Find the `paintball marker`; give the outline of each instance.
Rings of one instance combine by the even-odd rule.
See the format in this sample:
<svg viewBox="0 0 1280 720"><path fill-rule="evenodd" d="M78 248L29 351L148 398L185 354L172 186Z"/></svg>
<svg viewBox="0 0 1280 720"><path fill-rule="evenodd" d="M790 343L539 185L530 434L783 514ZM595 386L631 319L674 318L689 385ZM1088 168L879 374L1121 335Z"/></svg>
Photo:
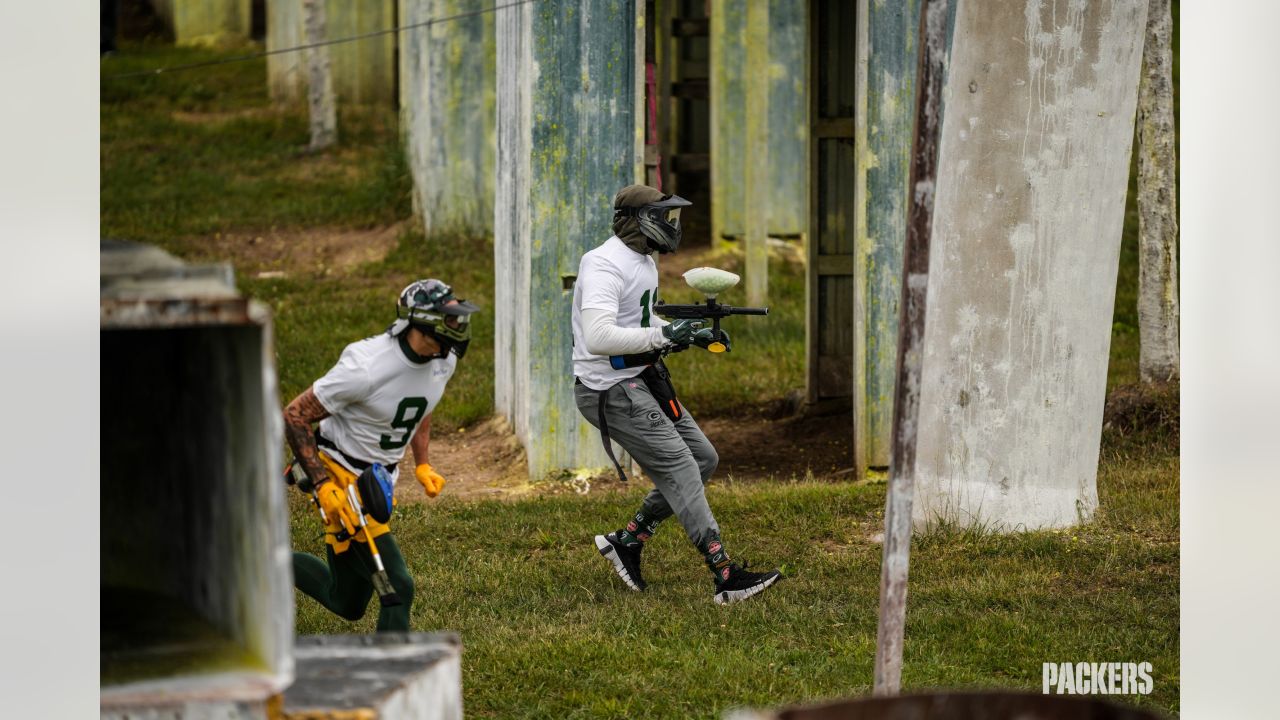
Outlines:
<svg viewBox="0 0 1280 720"><path fill-rule="evenodd" d="M721 353L728 350L727 337L720 327L720 319L733 315L768 315L768 308L738 307L720 304L715 300L718 294L736 285L741 278L735 273L708 267L699 267L687 271L683 276L688 285L703 293L706 298L705 304L668 304L661 301L654 306L655 313L669 319L712 320L713 339L707 347L710 352ZM616 369L652 364L670 352L684 350L684 346L669 346L644 353L610 356L610 364Z"/></svg>
<svg viewBox="0 0 1280 720"><path fill-rule="evenodd" d="M375 564L375 571L371 576L372 583L379 596L380 606L387 607L402 605L402 601L392 586L373 538L369 534L364 511L355 484L351 483L346 486L348 502L358 518L361 529L365 531L367 543ZM302 469L300 464L295 460L286 468L285 475L286 482L291 485L295 485L301 490L309 493L319 511L323 523L327 525L328 521L327 515L319 499L316 487ZM350 536L345 529L340 528L335 537L338 541L349 540Z"/></svg>

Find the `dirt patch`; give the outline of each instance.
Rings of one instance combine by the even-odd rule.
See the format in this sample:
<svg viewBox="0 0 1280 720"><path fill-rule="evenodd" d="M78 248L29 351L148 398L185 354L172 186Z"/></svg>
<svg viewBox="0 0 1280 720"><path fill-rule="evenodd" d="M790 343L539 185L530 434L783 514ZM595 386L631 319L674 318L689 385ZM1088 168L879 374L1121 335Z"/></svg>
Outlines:
<svg viewBox="0 0 1280 720"><path fill-rule="evenodd" d="M239 274L262 278L304 276L327 276L344 273L361 264L381 260L395 247L404 224L400 223L382 228L345 230L322 228L294 231L273 231L254 233L222 233L192 241L191 245L202 259L231 261Z"/></svg>
<svg viewBox="0 0 1280 720"><path fill-rule="evenodd" d="M715 479L721 482L750 483L773 480L804 479L809 473L818 480L852 480L851 415L779 419L769 417L775 409L768 406L752 413L698 420L722 459ZM449 481L443 494L451 498L470 500L491 498L512 499L534 494L549 495L621 492L638 485L649 488L649 481L639 472L628 468L629 483L623 485L612 470L547 478L532 483L526 475L526 455L506 420L496 416L477 425L446 434L433 434L430 462ZM401 481L397 487L397 496L404 502L423 502L427 498L414 477L415 460L409 452L400 465Z"/></svg>
<svg viewBox="0 0 1280 720"><path fill-rule="evenodd" d="M264 106L262 107L252 107L229 111L212 111L204 112L172 111L171 118L176 121L189 124L202 125L217 125L241 119L252 119L277 116L283 114L281 110L272 106Z"/></svg>
<svg viewBox="0 0 1280 720"><path fill-rule="evenodd" d="M1108 391L1104 412L1104 442L1114 442L1120 439L1157 440L1170 442L1176 447L1180 438L1180 383L1173 382L1148 385L1139 384L1118 386Z"/></svg>
<svg viewBox="0 0 1280 720"><path fill-rule="evenodd" d="M443 495L465 499L520 496L535 491L526 476L526 458L524 450L504 419L496 416L482 423L447 434L433 434L430 450L431 465L448 480ZM415 461L410 451L401 462L397 497L406 502L421 502L427 499L421 485L414 478Z"/></svg>
<svg viewBox="0 0 1280 720"><path fill-rule="evenodd" d="M850 480L853 476L852 435L852 415L847 412L837 415L814 417L777 417L777 408L767 407L726 417L698 418L699 424L720 455L720 464L717 476L737 482L750 482L773 479L785 480L804 477L811 473L815 478Z"/></svg>

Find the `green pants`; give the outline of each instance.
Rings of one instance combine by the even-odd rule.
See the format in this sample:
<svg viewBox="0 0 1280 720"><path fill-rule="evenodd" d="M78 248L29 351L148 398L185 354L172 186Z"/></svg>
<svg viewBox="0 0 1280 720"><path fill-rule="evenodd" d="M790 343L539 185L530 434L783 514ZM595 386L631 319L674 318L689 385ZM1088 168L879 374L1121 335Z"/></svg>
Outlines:
<svg viewBox="0 0 1280 720"><path fill-rule="evenodd" d="M331 547L326 547L327 564L313 555L295 552L293 556L293 567L296 587L334 613L348 620L356 621L364 616L374 590L371 578L376 566L365 543L352 541L349 550L337 555ZM401 553L392 535L388 533L376 538L377 546L390 581L402 604L394 607L381 607L377 625L377 631L408 631L410 627L410 612L414 594L414 583Z"/></svg>

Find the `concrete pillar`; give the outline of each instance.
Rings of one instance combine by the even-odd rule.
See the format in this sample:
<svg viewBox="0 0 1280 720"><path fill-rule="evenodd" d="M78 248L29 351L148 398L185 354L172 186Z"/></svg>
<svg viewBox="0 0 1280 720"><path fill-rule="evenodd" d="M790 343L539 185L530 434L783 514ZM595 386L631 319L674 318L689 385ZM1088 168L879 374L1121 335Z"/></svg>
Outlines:
<svg viewBox="0 0 1280 720"><path fill-rule="evenodd" d="M266 56L269 96L274 103L287 104L301 101L307 88L306 67L306 52L298 51ZM266 0L266 50L271 51L305 45L304 21L301 0Z"/></svg>
<svg viewBox="0 0 1280 720"><path fill-rule="evenodd" d="M396 80L396 33L387 34L329 46L334 87L339 103L394 105L397 101ZM333 40L396 27L396 0L325 0L326 37ZM272 51L305 43L301 0L267 0L267 49ZM268 57L268 82L273 100L286 103L300 99L305 80L305 53L295 52Z"/></svg>
<svg viewBox="0 0 1280 720"><path fill-rule="evenodd" d="M764 41L749 39L748 14L756 4L747 0L725 0L710 3L711 152L713 205L712 210L713 239L745 236L752 209L767 208L769 236L797 236L807 231L809 216L808 145L809 141L806 43L807 3L790 0L770 0L750 13L768 25L757 33ZM759 158L749 150L748 125L763 121L768 142L767 158ZM767 193L765 197L748 197L746 185L750 163L756 163ZM753 79L765 84L763 98L748 105L749 87Z"/></svg>
<svg viewBox="0 0 1280 720"><path fill-rule="evenodd" d="M403 32L400 41L400 102L409 163L414 182L414 204L428 237L437 232L458 232L476 235L492 234L496 140L495 86L496 82L495 13L486 13ZM401 25L412 25L437 17L453 16L491 4L488 0L480 6L468 0L400 0Z"/></svg>
<svg viewBox="0 0 1280 720"><path fill-rule="evenodd" d="M570 320L573 284L581 255L609 237L615 191L643 177L643 5L633 0L546 0L502 10L496 19L498 144L495 213L495 408L508 419L526 448L531 478L567 468L608 466L597 432L580 417L573 400Z"/></svg>
<svg viewBox="0 0 1280 720"><path fill-rule="evenodd" d="M152 0L152 5L158 16L173 30L176 45L198 45L213 46L246 42L251 36L251 0Z"/></svg>
<svg viewBox="0 0 1280 720"><path fill-rule="evenodd" d="M1097 505L1096 477L1115 288L1147 4L1144 0L999 3L959 2L945 100L929 282L918 441L915 520L918 525L940 517L1007 530L1067 526L1090 517Z"/></svg>
<svg viewBox="0 0 1280 720"><path fill-rule="evenodd" d="M889 466L897 351L899 302L901 291L903 241L906 233L908 181L913 128L920 0L905 0L899 3L867 2L866 23L870 46L866 57L865 120L857 129L860 161L858 171L865 188L854 258L855 285L862 302L855 320L855 335L862 349L854 368L855 398L855 430L867 467Z"/></svg>

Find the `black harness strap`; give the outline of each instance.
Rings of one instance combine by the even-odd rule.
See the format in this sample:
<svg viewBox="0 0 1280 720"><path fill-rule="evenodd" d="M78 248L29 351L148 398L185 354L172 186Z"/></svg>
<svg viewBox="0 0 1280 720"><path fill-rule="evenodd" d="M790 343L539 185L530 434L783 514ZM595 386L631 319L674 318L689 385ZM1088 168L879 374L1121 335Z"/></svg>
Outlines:
<svg viewBox="0 0 1280 720"><path fill-rule="evenodd" d="M607 424L605 408L607 391L605 392L598 392L598 422L602 440L605 451L609 458L613 463L618 474L620 481L624 483L629 482L620 463L617 459L612 449Z"/></svg>
<svg viewBox="0 0 1280 720"><path fill-rule="evenodd" d="M628 482L627 477L613 451L610 440L605 412L605 398L607 391L599 391L592 390L598 396L597 415L598 427L606 454L612 462L618 474L620 481L624 483ZM575 384L586 386L579 378L575 378Z"/></svg>

